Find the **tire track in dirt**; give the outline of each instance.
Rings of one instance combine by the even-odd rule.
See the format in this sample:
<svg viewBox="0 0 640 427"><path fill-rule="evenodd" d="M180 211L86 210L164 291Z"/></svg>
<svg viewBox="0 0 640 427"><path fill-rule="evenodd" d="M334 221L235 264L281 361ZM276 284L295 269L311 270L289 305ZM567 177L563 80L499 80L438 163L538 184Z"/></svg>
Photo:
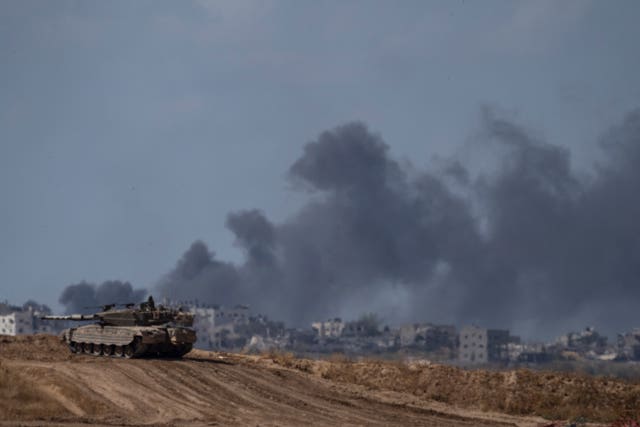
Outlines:
<svg viewBox="0 0 640 427"><path fill-rule="evenodd" d="M64 408L73 414L78 417L82 417L86 415L85 411L83 410L63 393L60 387L53 385L46 385L39 387L43 392L47 394L53 399L60 403Z"/></svg>

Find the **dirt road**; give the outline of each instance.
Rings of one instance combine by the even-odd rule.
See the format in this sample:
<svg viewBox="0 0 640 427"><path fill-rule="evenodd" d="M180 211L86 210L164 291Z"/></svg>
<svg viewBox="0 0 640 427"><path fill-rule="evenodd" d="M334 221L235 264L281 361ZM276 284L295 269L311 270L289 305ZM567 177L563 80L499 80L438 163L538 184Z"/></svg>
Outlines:
<svg viewBox="0 0 640 427"><path fill-rule="evenodd" d="M182 360L131 360L72 355L52 337L37 337L20 341L3 340L0 345L0 425L79 425L89 423L103 425L183 425L188 426L217 425L268 426L331 425L472 426L537 426L545 424L543 418L514 416L482 411L470 405L463 408L419 397L415 393L377 388L355 383L329 379L319 373L318 368L326 369L332 362L308 362L276 357L232 355L194 351Z"/></svg>

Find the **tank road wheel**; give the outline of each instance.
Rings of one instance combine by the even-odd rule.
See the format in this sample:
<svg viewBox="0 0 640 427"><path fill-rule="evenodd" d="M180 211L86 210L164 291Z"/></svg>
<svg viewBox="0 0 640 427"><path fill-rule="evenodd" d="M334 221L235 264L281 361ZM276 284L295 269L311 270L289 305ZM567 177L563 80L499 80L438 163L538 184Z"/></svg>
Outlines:
<svg viewBox="0 0 640 427"><path fill-rule="evenodd" d="M97 343L92 345L92 354L95 356L101 356L103 351L102 349L102 345Z"/></svg>
<svg viewBox="0 0 640 427"><path fill-rule="evenodd" d="M81 351L84 354L89 354L91 350L90 345L91 344L85 343L80 343Z"/></svg>
<svg viewBox="0 0 640 427"><path fill-rule="evenodd" d="M106 356L113 356L114 354L114 345L110 345L104 344L103 347L103 354Z"/></svg>
<svg viewBox="0 0 640 427"><path fill-rule="evenodd" d="M68 343L68 347L71 353L77 353L79 349L78 350L78 345L76 342L72 341Z"/></svg>
<svg viewBox="0 0 640 427"><path fill-rule="evenodd" d="M125 358L132 358L144 356L148 346L141 343L140 337L135 337L132 342L125 346L124 350L125 354Z"/></svg>
<svg viewBox="0 0 640 427"><path fill-rule="evenodd" d="M124 355L124 349L122 345L116 345L114 348L114 350L113 355L116 357L123 357Z"/></svg>
<svg viewBox="0 0 640 427"><path fill-rule="evenodd" d="M134 344L133 342L125 346L124 347L124 357L127 358L131 358L134 356L135 352Z"/></svg>

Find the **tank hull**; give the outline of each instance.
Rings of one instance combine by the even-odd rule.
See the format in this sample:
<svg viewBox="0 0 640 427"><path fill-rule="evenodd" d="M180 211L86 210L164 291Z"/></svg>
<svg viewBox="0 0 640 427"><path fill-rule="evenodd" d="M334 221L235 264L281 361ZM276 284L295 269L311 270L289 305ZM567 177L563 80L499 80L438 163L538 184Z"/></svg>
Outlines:
<svg viewBox="0 0 640 427"><path fill-rule="evenodd" d="M129 327L92 324L64 330L61 335L62 339L67 343L71 352L76 353L86 353L95 355L121 357L180 357L190 351L196 339L195 331L189 327L173 326L137 326Z"/></svg>

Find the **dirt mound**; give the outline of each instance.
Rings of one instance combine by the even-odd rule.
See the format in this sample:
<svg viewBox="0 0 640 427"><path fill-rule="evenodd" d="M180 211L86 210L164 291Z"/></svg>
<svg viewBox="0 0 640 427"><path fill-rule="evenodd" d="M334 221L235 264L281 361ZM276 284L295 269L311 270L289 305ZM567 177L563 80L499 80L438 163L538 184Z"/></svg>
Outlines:
<svg viewBox="0 0 640 427"><path fill-rule="evenodd" d="M50 335L39 334L37 335L7 336L0 336L0 358L11 359L29 360L54 361L69 360L72 356L67 349L67 345L63 343L59 337Z"/></svg>
<svg viewBox="0 0 640 427"><path fill-rule="evenodd" d="M565 419L591 413L590 419L609 420L616 411L638 411L638 385L559 374L537 374L525 371L501 373L463 370L444 366L378 362L312 361L281 354L254 356L209 352L194 350L182 360L130 360L69 354L57 337L34 336L0 339L0 425L75 425L79 424L130 425L326 425L485 426L541 426L546 420L531 415L540 414Z"/></svg>

